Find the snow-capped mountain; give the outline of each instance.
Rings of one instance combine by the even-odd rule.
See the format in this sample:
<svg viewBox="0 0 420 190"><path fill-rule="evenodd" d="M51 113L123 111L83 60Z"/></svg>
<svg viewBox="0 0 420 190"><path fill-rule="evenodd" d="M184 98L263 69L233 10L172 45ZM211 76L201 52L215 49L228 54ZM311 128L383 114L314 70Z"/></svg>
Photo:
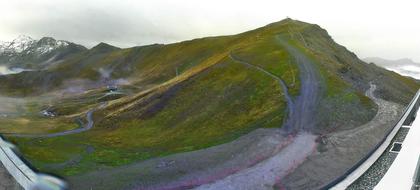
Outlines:
<svg viewBox="0 0 420 190"><path fill-rule="evenodd" d="M54 38L48 37L41 38L40 40L36 40L28 36L22 35L12 41L8 42L0 42L0 65L5 65L9 67L14 67L34 69L41 69L46 67L61 60L66 57L87 50L83 46L66 41L62 40L55 40Z"/></svg>
<svg viewBox="0 0 420 190"><path fill-rule="evenodd" d="M32 38L28 36L20 35L19 37L10 42L1 42L0 45L0 54L9 54L20 53L34 44L36 41L32 39Z"/></svg>
<svg viewBox="0 0 420 190"><path fill-rule="evenodd" d="M68 46L70 43L66 41L60 40L56 40L50 37L44 37L38 41L37 46L33 49L28 49L28 51L27 53L35 52L41 54L49 53L50 52L56 49Z"/></svg>
<svg viewBox="0 0 420 190"><path fill-rule="evenodd" d="M9 42L0 41L0 54L4 52L6 47L10 46L9 45Z"/></svg>
<svg viewBox="0 0 420 190"><path fill-rule="evenodd" d="M31 38L31 37L23 35L20 35L19 37L10 42L4 42L3 45L3 53L20 53L26 49L32 46L36 41Z"/></svg>
<svg viewBox="0 0 420 190"><path fill-rule="evenodd" d="M46 37L42 38L39 40L35 40L28 36L22 35L19 36L19 37L10 42L0 42L0 54L17 54L21 53L30 54L30 53L45 54L50 52L56 49L64 47L69 45L71 43L66 41L60 40L56 40L50 37Z"/></svg>

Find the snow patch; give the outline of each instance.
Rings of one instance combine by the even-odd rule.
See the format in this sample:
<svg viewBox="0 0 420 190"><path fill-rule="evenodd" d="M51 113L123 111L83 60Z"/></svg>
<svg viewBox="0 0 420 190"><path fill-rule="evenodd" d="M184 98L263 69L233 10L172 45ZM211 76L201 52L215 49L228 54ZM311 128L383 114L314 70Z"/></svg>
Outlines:
<svg viewBox="0 0 420 190"><path fill-rule="evenodd" d="M52 38L42 38L45 40L35 40L28 36L22 35L15 39L11 42L4 42L0 41L0 54L4 54L5 53L10 55L13 54L20 54L22 53L27 54L31 54L35 53L40 55L48 53L53 51L56 49L67 46L71 43L61 40L56 40ZM42 43L38 42L42 41Z"/></svg>
<svg viewBox="0 0 420 190"><path fill-rule="evenodd" d="M53 40L54 41L51 41L47 44L43 44L40 46L36 48L34 52L41 54L45 54L51 52L56 49L69 45L69 43L61 40L57 41Z"/></svg>
<svg viewBox="0 0 420 190"><path fill-rule="evenodd" d="M10 52L15 52L20 53L32 46L36 41L30 37L29 36L21 35L17 37L19 38L14 39L12 42L10 42L6 50Z"/></svg>

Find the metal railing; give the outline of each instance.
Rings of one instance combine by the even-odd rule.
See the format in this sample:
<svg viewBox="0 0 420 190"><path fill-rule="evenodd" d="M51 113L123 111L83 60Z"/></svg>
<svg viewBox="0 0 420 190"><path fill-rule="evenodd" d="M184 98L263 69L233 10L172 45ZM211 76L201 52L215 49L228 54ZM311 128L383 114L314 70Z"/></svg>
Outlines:
<svg viewBox="0 0 420 190"><path fill-rule="evenodd" d="M14 151L14 145L6 141L0 136L0 160L3 164L3 165L14 179L23 189L28 190L62 190L67 188L66 183L58 178L43 174L34 172L34 170L24 162L24 160L19 157Z"/></svg>
<svg viewBox="0 0 420 190"><path fill-rule="evenodd" d="M405 109L401 117L395 125L394 127L387 131L387 132L380 142L376 144L374 148L365 156L355 164L342 175L337 178L326 185L320 188L322 190L326 190L335 187L343 181L362 165L365 161L369 159L372 155L378 151L381 146L388 140L389 141L385 148L386 149L393 138L401 127L406 124L410 124L414 121L418 108L419 110L420 104L420 91L419 89L409 104ZM377 160L381 154L376 158Z"/></svg>
<svg viewBox="0 0 420 190"><path fill-rule="evenodd" d="M420 156L419 156L415 172L415 175L413 177L413 185L412 189L419 189L420 185Z"/></svg>

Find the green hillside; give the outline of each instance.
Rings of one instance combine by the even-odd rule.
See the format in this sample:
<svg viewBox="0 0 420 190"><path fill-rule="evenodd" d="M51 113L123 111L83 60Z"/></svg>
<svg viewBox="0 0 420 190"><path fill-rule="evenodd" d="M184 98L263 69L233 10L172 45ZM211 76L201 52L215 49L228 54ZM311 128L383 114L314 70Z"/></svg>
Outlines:
<svg viewBox="0 0 420 190"><path fill-rule="evenodd" d="M84 81L108 81L124 79L128 83L119 87L127 92L125 96L117 97L105 105L100 99L107 91L103 85L97 85L87 92L72 98L56 98L52 103L60 118L66 118L65 122L71 123L74 118L83 118L88 110L95 108L94 117L95 124L93 129L82 133L58 137L41 139L9 137L20 149L25 157L41 171L57 173L64 176L71 176L104 168L110 168L170 154L200 149L228 142L233 140L258 128L282 127L288 116L288 106L285 95L289 94L294 99L301 94L301 73L294 57L280 41L285 41L288 47L298 50L301 54L314 62L314 66L321 77L319 81L321 98L318 103L317 113L312 120L315 124L314 132L320 133L354 127L369 121L376 113L376 105L363 94L369 88L369 82L373 81L379 86L378 96L394 102L406 104L419 86L414 80L363 62L345 48L335 43L325 30L316 25L288 19L237 35L205 38L165 45L160 44L122 49L103 44L81 53L46 71L27 72L9 76L0 76L0 90L7 95L26 96L34 96L66 88L66 81L77 79ZM101 70L113 71L105 79ZM284 81L287 91L283 89L276 77ZM249 65L237 60L246 61Z"/></svg>

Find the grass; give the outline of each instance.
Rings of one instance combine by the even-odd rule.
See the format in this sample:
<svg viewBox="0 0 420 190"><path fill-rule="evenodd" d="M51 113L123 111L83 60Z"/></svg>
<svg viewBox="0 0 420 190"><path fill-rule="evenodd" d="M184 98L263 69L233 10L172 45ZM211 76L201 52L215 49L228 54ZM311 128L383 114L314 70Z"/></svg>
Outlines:
<svg viewBox="0 0 420 190"><path fill-rule="evenodd" d="M343 67L343 60L352 62L344 66L351 70L354 67L360 67L364 65L357 65L358 58L354 56L348 55L348 51L343 51L339 45L334 43L325 31L315 25L301 24L297 21L291 21L283 24L282 28L288 28L289 33L281 32L280 37L288 41L288 43L299 50L315 63L315 66L318 70L321 77L321 83L325 84L321 91L323 97L319 105L315 122L318 122L319 127L315 130L320 133L330 132L337 129L358 126L369 121L375 114L377 110L377 106L372 100L365 96L363 90L357 89L350 79L345 79L339 69ZM350 114L341 114L341 112L352 113ZM348 60L349 57L354 58L354 60ZM336 54L345 54L339 56ZM370 82L367 80L366 85Z"/></svg>
<svg viewBox="0 0 420 190"><path fill-rule="evenodd" d="M41 141L26 139L13 139L21 149L25 156L41 170L58 173L65 176L73 175L103 167L113 167L153 157L200 149L227 142L260 127L280 127L283 121L286 105L281 94L281 90L276 81L260 72L247 68L226 58L220 63L180 84L171 89L172 93L164 92L168 97L157 99L155 103L151 103L146 110L134 111L128 111L121 113L116 117L106 119L97 124L92 131L76 135L46 139ZM51 155L58 155L56 161L65 161L81 155L85 151L68 151L59 147L68 147L72 150L80 150L76 147L83 147L88 145L94 147L94 153L84 155L80 163L55 170L49 161ZM160 103L165 104L163 109L155 113L150 113ZM38 147L35 150L29 147Z"/></svg>
<svg viewBox="0 0 420 190"><path fill-rule="evenodd" d="M12 98L0 97L2 107L0 109L0 115L2 115L0 119L0 133L20 133L39 134L52 133L62 131L66 131L80 127L70 118L53 118L45 117L40 114L41 110L45 109L48 101L38 98L33 99L29 98Z"/></svg>
<svg viewBox="0 0 420 190"><path fill-rule="evenodd" d="M71 120L57 119L44 118L26 117L20 117L18 118L5 118L0 120L0 133L14 133L37 134L41 134L54 133L74 129L80 126Z"/></svg>
<svg viewBox="0 0 420 190"><path fill-rule="evenodd" d="M354 76L367 80L362 72L356 72L359 66L353 63L353 58L313 25L288 20L255 30L232 36L212 37L165 45L154 45L124 49L103 50L105 51L90 50L61 64L51 72L66 73L59 76L58 81L71 78L99 79L98 68L113 69L113 79L124 77L140 88L129 95L109 102L107 106L94 114L95 126L92 130L83 133L46 139L10 138L20 149L28 160L42 171L56 173L66 177L106 168L110 168L157 157L214 146L231 141L258 128L282 127L286 113L286 104L280 87L277 81L263 73L234 61L228 57L231 52L240 59L260 67L283 79L288 87L289 93L297 97L300 87L299 72L293 58L276 41L276 35L288 36L290 44L298 48L316 63L325 86L323 98L317 114L322 115L320 126L335 127L357 120L360 124L370 119L376 112L374 103L357 88L351 78L339 72L344 66L349 67ZM67 118L79 116L88 109L97 106L102 88L79 96L60 100L56 102L55 108ZM310 47L306 47L299 36L304 36ZM401 77L396 83L412 83ZM338 110L351 114L340 115ZM12 81L21 80L18 75Z"/></svg>
<svg viewBox="0 0 420 190"><path fill-rule="evenodd" d="M240 49L233 51L234 55L239 57L244 60L252 64L260 67L272 73L278 77L284 80L288 88L290 94L294 96L298 95L300 87L299 72L297 66L286 50L277 43L275 37L272 37L259 40L252 44L244 47Z"/></svg>

